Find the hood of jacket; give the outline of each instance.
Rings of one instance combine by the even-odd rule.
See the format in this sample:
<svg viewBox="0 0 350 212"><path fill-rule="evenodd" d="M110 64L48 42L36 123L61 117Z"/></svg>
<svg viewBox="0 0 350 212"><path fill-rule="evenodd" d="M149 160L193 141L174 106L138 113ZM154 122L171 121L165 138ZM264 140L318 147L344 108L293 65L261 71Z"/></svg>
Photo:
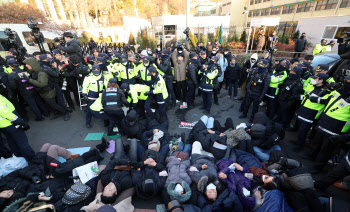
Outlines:
<svg viewBox="0 0 350 212"><path fill-rule="evenodd" d="M258 55L259 54L255 53L253 54L252 55L250 59L251 65L252 67L258 60ZM253 64L252 59L255 59L255 61Z"/></svg>
<svg viewBox="0 0 350 212"><path fill-rule="evenodd" d="M253 124L251 127L250 134L252 139L263 139L265 137L266 131L266 127L264 125L260 124Z"/></svg>
<svg viewBox="0 0 350 212"><path fill-rule="evenodd" d="M174 190L177 183L173 182L172 182L168 185L167 190L168 194L172 197L172 199L178 200L181 203L183 203L190 199L192 192L188 184L184 181L183 180L181 184L184 190L184 192L185 193L181 194L178 193Z"/></svg>
<svg viewBox="0 0 350 212"><path fill-rule="evenodd" d="M269 119L266 115L265 113L261 112L257 112L254 116L254 118L253 123L256 124L261 124L265 126L268 124L269 120Z"/></svg>
<svg viewBox="0 0 350 212"><path fill-rule="evenodd" d="M137 114L136 110L132 110L126 115L126 120L127 118L128 122L136 122L137 120L138 115Z"/></svg>
<svg viewBox="0 0 350 212"><path fill-rule="evenodd" d="M225 189L218 179L216 178L208 178L208 176L203 176L198 182L197 186L197 190L203 194L206 192L206 187L211 183L213 183L216 187L216 188L218 195Z"/></svg>
<svg viewBox="0 0 350 212"><path fill-rule="evenodd" d="M67 41L67 44L71 44L75 43L80 46L81 46L79 41L75 39L69 39L71 40Z"/></svg>
<svg viewBox="0 0 350 212"><path fill-rule="evenodd" d="M40 64L39 63L36 59L31 57L32 58L28 58L23 61L26 64L30 65L33 68L29 70L28 68L28 71L29 73L33 73L40 70L41 68Z"/></svg>

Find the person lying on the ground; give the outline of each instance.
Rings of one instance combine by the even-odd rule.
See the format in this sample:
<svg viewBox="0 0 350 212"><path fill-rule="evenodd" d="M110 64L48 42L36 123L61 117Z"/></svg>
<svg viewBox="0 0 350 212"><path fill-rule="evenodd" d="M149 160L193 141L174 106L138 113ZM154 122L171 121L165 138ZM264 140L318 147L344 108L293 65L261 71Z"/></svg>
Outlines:
<svg viewBox="0 0 350 212"><path fill-rule="evenodd" d="M102 171L100 175L102 184L104 188L101 197L101 201L105 204L113 204L116 200L118 195L122 192L132 187L133 187L132 179L130 171L136 163L137 155L137 143L136 139L131 139L129 149L127 156L126 153L125 155L123 142L120 138L116 140L115 149L115 153L112 159L108 164L106 168Z"/></svg>
<svg viewBox="0 0 350 212"><path fill-rule="evenodd" d="M284 130L281 124L269 120L265 113L261 112L257 112L254 116L253 124L250 128L249 132L252 139L253 148L256 155L261 161L265 161L269 160L269 155L271 151L276 150L281 150L280 146L276 144L284 138L285 134Z"/></svg>
<svg viewBox="0 0 350 212"><path fill-rule="evenodd" d="M139 118L137 113L136 110L131 110L121 122L121 126L122 132L126 137L131 139L134 138L141 140L143 132L145 131L145 126L141 123L139 122Z"/></svg>
<svg viewBox="0 0 350 212"><path fill-rule="evenodd" d="M166 120L161 123L161 124L156 121L157 120L151 119L150 118L146 121L148 121L147 126L147 131L145 131L142 135L142 140L141 144L138 145L138 159L141 160L143 152L147 149L149 149L149 146L154 146L155 149L151 148L161 153L165 157L166 157L169 151L169 146L168 146L171 139L168 130L168 121Z"/></svg>
<svg viewBox="0 0 350 212"><path fill-rule="evenodd" d="M154 198L162 189L164 185L168 175L165 168L164 163L164 156L160 153L150 149L149 149L144 152L143 157L143 161L136 163L135 167L138 170L131 170L133 184L135 185L136 193L139 198L147 200Z"/></svg>
<svg viewBox="0 0 350 212"><path fill-rule="evenodd" d="M214 131L217 135L223 134L223 132L234 127L233 124L233 122L231 118L227 118L224 127L221 126L219 122L212 117L209 117L205 115L204 114L191 130L187 141L185 142L191 144L196 141L196 137L198 133L204 130L210 130Z"/></svg>
<svg viewBox="0 0 350 212"><path fill-rule="evenodd" d="M197 188L200 194L198 197L197 205L200 207L202 212L220 211L224 211L243 212L243 207L241 203L236 194L228 189L225 189L223 185L215 178L214 179L206 177L203 177L198 183Z"/></svg>
<svg viewBox="0 0 350 212"><path fill-rule="evenodd" d="M210 178L216 178L217 176L217 168L215 164L215 158L209 156L205 154L202 154L201 148L201 144L197 141L193 143L193 147L191 157L191 165L189 169L188 168L188 173L194 183L197 184L202 177L206 176Z"/></svg>
<svg viewBox="0 0 350 212"><path fill-rule="evenodd" d="M64 148L46 143L34 157L27 167L15 171L0 180L0 189L2 193L7 195L6 199L8 199L7 204L24 197L29 193L37 193L44 192L49 189L51 194L49 199L45 198L47 202L54 203L63 198L66 186L73 182L73 181L67 177L72 176L72 170L77 167L95 161L100 161L104 158L97 149L93 149L80 156L76 154L73 154ZM68 160L66 163L60 163L58 158L60 156ZM52 163L57 164L57 167L50 165ZM74 160L70 159L74 158Z"/></svg>

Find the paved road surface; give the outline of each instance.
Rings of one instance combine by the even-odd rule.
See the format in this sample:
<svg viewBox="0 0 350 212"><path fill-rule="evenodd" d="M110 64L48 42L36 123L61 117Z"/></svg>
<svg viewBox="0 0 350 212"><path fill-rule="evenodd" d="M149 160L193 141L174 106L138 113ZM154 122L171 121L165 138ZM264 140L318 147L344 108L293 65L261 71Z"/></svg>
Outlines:
<svg viewBox="0 0 350 212"><path fill-rule="evenodd" d="M107 132L107 129L103 125L103 120L92 119L92 128L88 130L85 126L85 113L77 109L71 114L71 118L68 122L63 121L63 117L55 120L47 120L40 122L30 121L31 128L27 133L30 145L31 145L35 152L39 151L42 145L46 143L50 143L65 147L65 148L88 147L95 147L100 141L84 141L84 139L88 133L103 132ZM182 131L185 132L187 136L190 131L189 129L183 129L179 128L180 121L192 122L197 121L203 115L203 111L199 109L202 105L202 97L196 97L195 104L195 108L191 110L183 109L179 109L179 104L174 108L168 111L169 127L169 131L171 135L176 133L180 135ZM241 120L237 117L241 114L238 110L241 101L231 99L227 98L228 91L222 89L219 95L219 106L213 104L211 112L211 116L218 120L223 124L227 117L232 117L235 126L242 122L248 123L248 119ZM310 150L306 148L300 152L296 153L292 151L293 144L287 141L297 138L295 133L286 132L286 138L279 145L287 152L291 158L297 159L307 167L311 168L311 161L307 161L301 157L303 153ZM142 208L155 209L155 206L161 202L161 198L159 197L149 201L144 201L137 198L133 198L133 203L136 208ZM329 189L329 192L350 201L350 196L348 192L341 191L334 187ZM107 152L103 152L105 158L101 164L107 164L111 157ZM315 180L325 175L325 173L315 176ZM29 114L30 120L34 120L33 114Z"/></svg>

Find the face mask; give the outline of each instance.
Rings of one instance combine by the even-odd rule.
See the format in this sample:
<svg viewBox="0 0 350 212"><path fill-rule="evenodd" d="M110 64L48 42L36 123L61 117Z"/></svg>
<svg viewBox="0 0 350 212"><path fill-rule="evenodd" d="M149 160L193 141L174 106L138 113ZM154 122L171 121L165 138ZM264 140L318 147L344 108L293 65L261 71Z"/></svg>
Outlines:
<svg viewBox="0 0 350 212"><path fill-rule="evenodd" d="M127 65L127 62L125 62L121 63L125 66Z"/></svg>
<svg viewBox="0 0 350 212"><path fill-rule="evenodd" d="M317 83L318 82L314 79L311 79L310 83L313 85L316 85Z"/></svg>
<svg viewBox="0 0 350 212"><path fill-rule="evenodd" d="M224 52L224 55L227 55L228 53L229 52Z"/></svg>
<svg viewBox="0 0 350 212"><path fill-rule="evenodd" d="M144 64L147 68L149 65L149 63L145 64Z"/></svg>
<svg viewBox="0 0 350 212"><path fill-rule="evenodd" d="M176 191L174 192L181 193L182 193L184 189L183 188L180 184L178 184L176 185L174 190Z"/></svg>
<svg viewBox="0 0 350 212"><path fill-rule="evenodd" d="M266 175L262 175L262 181L264 181L264 179L268 176Z"/></svg>
<svg viewBox="0 0 350 212"><path fill-rule="evenodd" d="M162 49L158 48L156 49L159 51Z"/></svg>
<svg viewBox="0 0 350 212"><path fill-rule="evenodd" d="M212 54L216 54L216 51L212 51Z"/></svg>
<svg viewBox="0 0 350 212"><path fill-rule="evenodd" d="M254 64L256 61L255 59L252 59L251 62L252 63Z"/></svg>
<svg viewBox="0 0 350 212"><path fill-rule="evenodd" d="M229 66L234 67L235 66L235 62L233 62L229 64L231 65Z"/></svg>
<svg viewBox="0 0 350 212"><path fill-rule="evenodd" d="M100 71L92 71L93 75L95 76L99 76L100 75Z"/></svg>

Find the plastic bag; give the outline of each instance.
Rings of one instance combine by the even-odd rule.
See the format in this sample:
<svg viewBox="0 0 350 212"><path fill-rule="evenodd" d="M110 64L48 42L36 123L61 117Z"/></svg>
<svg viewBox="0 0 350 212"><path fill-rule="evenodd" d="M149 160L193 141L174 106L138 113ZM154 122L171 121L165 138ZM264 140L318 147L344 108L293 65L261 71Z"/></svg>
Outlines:
<svg viewBox="0 0 350 212"><path fill-rule="evenodd" d="M3 177L14 171L25 167L29 165L28 164L24 157L17 157L14 155L10 158L8 158L6 159L2 157L0 160L0 177Z"/></svg>

